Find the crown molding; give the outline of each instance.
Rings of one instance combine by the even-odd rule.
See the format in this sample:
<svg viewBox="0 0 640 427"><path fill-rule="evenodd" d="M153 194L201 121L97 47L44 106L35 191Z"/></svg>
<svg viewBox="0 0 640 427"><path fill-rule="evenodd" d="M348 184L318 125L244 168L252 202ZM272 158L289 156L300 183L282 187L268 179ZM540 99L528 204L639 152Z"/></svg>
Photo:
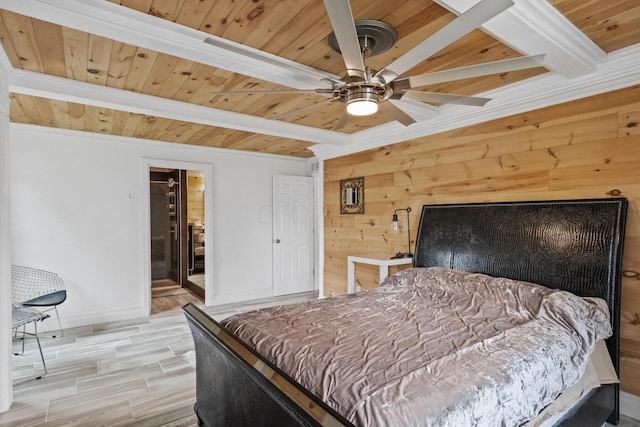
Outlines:
<svg viewBox="0 0 640 427"><path fill-rule="evenodd" d="M524 55L545 54L544 66L550 70L568 77L576 77L594 72L602 61L606 59L606 53L600 48L547 1L539 0L514 0L515 5L487 22L481 28L487 33ZM433 0L455 14L460 14L478 2L478 0Z"/></svg>
<svg viewBox="0 0 640 427"><path fill-rule="evenodd" d="M556 73L549 73L477 95L494 98L482 108L477 108L455 105L446 105L441 107L438 116L428 121L415 123L406 128L397 123L390 123L353 134L352 143L339 147L332 147L315 145L310 148L316 156L323 160L337 157L439 133L546 107L635 85L640 83L640 45L635 45L609 54L598 70L590 74L571 79Z"/></svg>
<svg viewBox="0 0 640 427"><path fill-rule="evenodd" d="M321 129L224 110L114 88L18 69L12 69L10 76L9 88L11 92L107 108L213 126L294 139L324 144L347 144L351 139L349 135Z"/></svg>
<svg viewBox="0 0 640 427"><path fill-rule="evenodd" d="M11 132L35 134L56 135L78 139L86 143L86 141L115 143L125 144L129 146L133 144L145 146L160 147L168 149L203 152L203 151L239 157L250 157L277 160L282 160L306 162L314 157L308 158L304 158L293 156L246 151L215 147L199 146L187 144L178 144L169 142L124 136L58 128L12 122L9 126Z"/></svg>
<svg viewBox="0 0 640 427"><path fill-rule="evenodd" d="M340 78L338 76L237 43L169 21L103 0L0 0L0 8L70 28L178 57L297 89L331 88L331 84L326 78ZM216 46L204 43L206 37L215 40Z"/></svg>

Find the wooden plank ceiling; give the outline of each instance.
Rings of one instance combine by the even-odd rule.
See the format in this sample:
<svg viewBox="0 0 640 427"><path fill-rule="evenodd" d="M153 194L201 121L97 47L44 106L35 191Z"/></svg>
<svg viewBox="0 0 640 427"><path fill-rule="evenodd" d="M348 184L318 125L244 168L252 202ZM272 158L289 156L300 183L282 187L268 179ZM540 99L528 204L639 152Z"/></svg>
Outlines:
<svg viewBox="0 0 640 427"><path fill-rule="evenodd" d="M317 103L321 104L277 119L314 128L332 130L343 112L344 104L339 102L323 102L327 99L317 94L214 95L220 91L289 89L271 82L71 28L0 9L0 41L14 68L156 97L224 110L268 118ZM340 55L329 48L326 39L332 30L322 0L111 0L112 3L229 40L336 75L345 75L344 64ZM30 94L12 93L10 118L14 122L180 143L304 157L313 155L307 148L314 142L230 129L92 105L39 97ZM367 59L365 64L374 69L380 69L456 17L438 4L423 0L392 2L385 0L351 0L351 6L356 19L378 19L392 25L398 33L398 42L388 52ZM640 3L634 0L549 0L551 4L606 53L640 43ZM480 30L474 30L405 74L411 75L521 56L518 52ZM473 95L548 72L544 67L428 86L429 91ZM349 120L341 132L350 134L386 123L391 119L379 112L370 117Z"/></svg>

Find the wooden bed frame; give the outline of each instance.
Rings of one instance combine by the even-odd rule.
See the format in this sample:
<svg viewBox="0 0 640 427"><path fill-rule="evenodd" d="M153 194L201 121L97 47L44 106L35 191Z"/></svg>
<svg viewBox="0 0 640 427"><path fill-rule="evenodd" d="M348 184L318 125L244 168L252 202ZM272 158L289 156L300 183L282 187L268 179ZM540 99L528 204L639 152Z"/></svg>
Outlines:
<svg viewBox="0 0 640 427"><path fill-rule="evenodd" d="M615 369L619 374L619 322L621 266L627 206L626 198L443 205L427 205L423 207L416 244L414 267L438 266L532 282L569 291L582 296L595 296L605 299L609 306L614 334L606 341ZM194 409L201 425L212 426L336 426L352 424L302 387L192 304L183 308L193 335L196 351L196 403ZM619 420L619 385L611 384L592 390L559 421L557 425L600 426L606 421L616 425Z"/></svg>

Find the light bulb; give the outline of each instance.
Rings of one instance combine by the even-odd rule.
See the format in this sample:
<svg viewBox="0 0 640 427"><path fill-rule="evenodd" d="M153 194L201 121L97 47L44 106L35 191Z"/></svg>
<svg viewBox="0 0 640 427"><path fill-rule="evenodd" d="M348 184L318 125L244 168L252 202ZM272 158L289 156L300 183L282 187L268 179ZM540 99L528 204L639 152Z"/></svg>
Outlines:
<svg viewBox="0 0 640 427"><path fill-rule="evenodd" d="M369 99L357 99L347 103L346 111L351 115L360 116L364 116L371 115L377 112L378 108L378 104L375 100Z"/></svg>

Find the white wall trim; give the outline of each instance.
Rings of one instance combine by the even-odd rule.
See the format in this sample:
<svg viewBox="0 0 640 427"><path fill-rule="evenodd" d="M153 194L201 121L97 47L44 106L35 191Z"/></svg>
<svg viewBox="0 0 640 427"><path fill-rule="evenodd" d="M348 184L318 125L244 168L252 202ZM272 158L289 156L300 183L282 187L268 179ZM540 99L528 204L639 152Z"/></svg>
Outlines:
<svg viewBox="0 0 640 427"><path fill-rule="evenodd" d="M620 413L626 416L640 421L640 397L632 394L621 391L620 394Z"/></svg>
<svg viewBox="0 0 640 427"><path fill-rule="evenodd" d="M132 307L128 308L116 309L89 315L65 315L63 319L63 328L69 328L80 327L100 324L105 323L122 321L141 318L149 318L149 312L142 309L142 307ZM59 330L56 322L47 320L38 326L38 331L46 332Z"/></svg>
<svg viewBox="0 0 640 427"><path fill-rule="evenodd" d="M0 44L0 413L9 409L13 399L13 382L12 375L13 362L11 354L12 343L11 324L11 253L10 192L10 167L9 114L10 104L8 92L8 74L12 69L4 50Z"/></svg>
<svg viewBox="0 0 640 427"><path fill-rule="evenodd" d="M323 162L315 157L308 160L308 165L309 174L314 180L314 273L314 289L319 291L319 297L323 298L324 266L324 181ZM311 170L311 164L317 164L317 169L314 171Z"/></svg>
<svg viewBox="0 0 640 427"><path fill-rule="evenodd" d="M140 242L144 261L143 270L143 309L148 315L151 311L151 262L150 243L151 239L150 230L150 203L149 180L149 171L151 167L157 167L188 170L195 170L204 172L205 212L204 222L210 230L214 230L213 201L213 165L209 163L200 163L153 158L142 158L140 189L140 203L141 223L143 227ZM215 269L213 251L214 246L213 239L213 233L209 232L205 234L205 276L205 305L212 305L215 299L213 278Z"/></svg>
<svg viewBox="0 0 640 427"><path fill-rule="evenodd" d="M319 159L318 174L318 183L316 199L318 204L317 212L318 218L317 222L318 232L316 233L317 239L316 244L316 248L318 252L318 263L316 277L318 284L319 298L325 298L324 287L324 267L325 263L324 224L324 164L323 160Z"/></svg>

